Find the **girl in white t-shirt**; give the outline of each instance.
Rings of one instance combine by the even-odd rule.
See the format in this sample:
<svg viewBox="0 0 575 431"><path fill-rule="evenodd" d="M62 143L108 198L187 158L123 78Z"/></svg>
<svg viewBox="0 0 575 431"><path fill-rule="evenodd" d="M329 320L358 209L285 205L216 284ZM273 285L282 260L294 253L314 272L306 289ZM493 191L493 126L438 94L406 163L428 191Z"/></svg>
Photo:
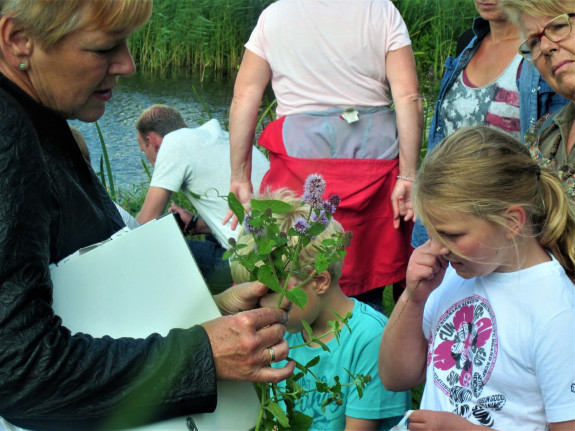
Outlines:
<svg viewBox="0 0 575 431"><path fill-rule="evenodd" d="M530 157L528 149L509 135L486 126L477 126L459 130L448 137L423 163L414 188L415 204L418 215L427 227L430 239L413 253L407 270L407 286L390 319L382 339L379 361L379 372L386 389L406 390L426 381L420 410L410 413L409 430L470 429L486 426L496 429L562 430L575 429L575 208L555 174L538 166Z"/></svg>

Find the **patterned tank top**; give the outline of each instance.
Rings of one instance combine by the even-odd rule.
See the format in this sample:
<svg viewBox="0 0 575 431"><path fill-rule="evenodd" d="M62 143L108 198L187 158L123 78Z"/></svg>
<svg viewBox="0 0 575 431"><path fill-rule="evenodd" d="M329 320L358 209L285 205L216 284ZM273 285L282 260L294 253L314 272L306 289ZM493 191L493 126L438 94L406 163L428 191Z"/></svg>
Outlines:
<svg viewBox="0 0 575 431"><path fill-rule="evenodd" d="M506 132L522 142L520 123L519 92L517 84L518 69L521 62L521 56L516 55L504 71L496 80L482 87L475 87L465 79L463 71L450 89L447 91L441 106L441 118L445 128L446 136L463 127L477 125L488 125Z"/></svg>

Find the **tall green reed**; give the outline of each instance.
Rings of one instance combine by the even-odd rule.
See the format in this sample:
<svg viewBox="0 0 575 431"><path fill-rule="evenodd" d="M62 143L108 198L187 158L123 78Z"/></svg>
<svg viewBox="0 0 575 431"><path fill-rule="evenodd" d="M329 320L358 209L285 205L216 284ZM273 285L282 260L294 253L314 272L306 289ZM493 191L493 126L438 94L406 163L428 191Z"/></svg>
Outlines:
<svg viewBox="0 0 575 431"><path fill-rule="evenodd" d="M409 31L412 42L412 46L416 60L419 79L423 94L432 98L437 96L442 75L444 62L447 57L454 54L457 40L462 33L471 27L474 18L477 14L473 1L469 0L395 0L395 4L405 21Z"/></svg>
<svg viewBox="0 0 575 431"><path fill-rule="evenodd" d="M108 191L112 200L116 201L117 197L117 194L115 186L114 179L106 145L97 120L95 123L99 139L101 144L102 152L103 156L100 160L100 177L101 181L104 186ZM107 175L108 181L106 181L106 173Z"/></svg>
<svg viewBox="0 0 575 431"><path fill-rule="evenodd" d="M152 16L146 25L133 35L130 41L130 47L137 64L142 71L155 74L165 74L175 70L185 70L191 73L198 73L202 76L208 73L223 74L238 69L244 49L244 45L257 21L258 16L264 8L274 1L268 0L155 0Z"/></svg>

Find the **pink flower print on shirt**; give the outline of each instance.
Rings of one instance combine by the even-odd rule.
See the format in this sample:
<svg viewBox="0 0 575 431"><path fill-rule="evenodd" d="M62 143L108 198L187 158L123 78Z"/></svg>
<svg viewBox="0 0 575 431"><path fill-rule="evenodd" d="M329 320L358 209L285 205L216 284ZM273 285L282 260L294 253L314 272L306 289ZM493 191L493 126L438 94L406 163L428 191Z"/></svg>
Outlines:
<svg viewBox="0 0 575 431"><path fill-rule="evenodd" d="M478 294L465 298L450 306L439 318L429 340L428 364L433 370L434 384L448 397L452 412L482 426L495 426L494 412L504 408L507 399L502 395L485 389L497 360L498 352L497 323L489 303Z"/></svg>
<svg viewBox="0 0 575 431"><path fill-rule="evenodd" d="M492 324L490 319L485 317L474 323L474 306L472 304L464 306L457 310L453 318L454 335L452 339L444 341L438 345L434 352L433 362L436 368L446 371L454 367L460 372L459 383L462 386L467 387L471 384L471 380L473 373L474 357L478 349L485 345L492 333Z"/></svg>

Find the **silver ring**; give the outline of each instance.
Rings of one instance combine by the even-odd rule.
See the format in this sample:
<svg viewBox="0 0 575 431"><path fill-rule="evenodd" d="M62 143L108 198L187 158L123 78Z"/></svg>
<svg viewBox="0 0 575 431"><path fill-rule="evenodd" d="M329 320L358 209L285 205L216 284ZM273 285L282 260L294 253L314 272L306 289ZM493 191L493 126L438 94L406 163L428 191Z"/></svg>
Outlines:
<svg viewBox="0 0 575 431"><path fill-rule="evenodd" d="M274 362L275 360L275 353L272 347L269 347L268 350L269 350L270 358L270 364Z"/></svg>

